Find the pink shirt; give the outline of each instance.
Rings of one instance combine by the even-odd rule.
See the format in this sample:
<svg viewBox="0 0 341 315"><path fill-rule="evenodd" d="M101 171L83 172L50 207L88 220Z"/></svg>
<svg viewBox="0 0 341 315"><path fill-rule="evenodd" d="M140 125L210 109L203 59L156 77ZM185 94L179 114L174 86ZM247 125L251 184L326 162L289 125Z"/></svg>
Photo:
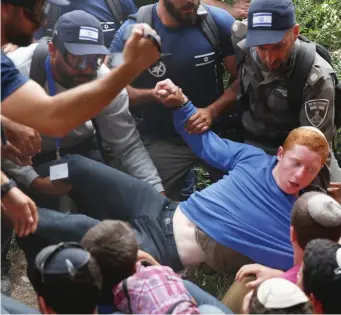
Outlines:
<svg viewBox="0 0 341 315"><path fill-rule="evenodd" d="M299 271L301 267L301 264L298 264L293 267L285 272L282 276L281 278L283 278L295 284L297 284L297 278Z"/></svg>

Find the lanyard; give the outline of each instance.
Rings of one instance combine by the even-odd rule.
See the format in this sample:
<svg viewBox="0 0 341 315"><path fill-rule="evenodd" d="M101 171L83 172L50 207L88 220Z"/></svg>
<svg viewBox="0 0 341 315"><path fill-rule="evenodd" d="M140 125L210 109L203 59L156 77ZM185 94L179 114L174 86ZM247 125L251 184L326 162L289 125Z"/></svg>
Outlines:
<svg viewBox="0 0 341 315"><path fill-rule="evenodd" d="M50 61L50 57L49 56L46 58L45 65L45 69L47 77L47 81L49 93L50 96L52 96L56 95L56 85L52 75L51 65ZM60 148L61 138L56 138L56 159L59 160L60 160Z"/></svg>

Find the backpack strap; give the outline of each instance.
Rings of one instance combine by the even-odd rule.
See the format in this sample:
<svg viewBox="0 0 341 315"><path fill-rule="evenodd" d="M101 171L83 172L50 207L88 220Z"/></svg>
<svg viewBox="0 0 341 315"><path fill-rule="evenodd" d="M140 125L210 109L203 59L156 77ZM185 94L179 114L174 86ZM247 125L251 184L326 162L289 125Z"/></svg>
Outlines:
<svg viewBox="0 0 341 315"><path fill-rule="evenodd" d="M224 94L224 86L223 77L225 68L222 63L222 53L220 43L220 33L217 25L209 9L206 5L201 5L198 10L205 10L207 13L204 18L202 18L199 25L201 30L203 34L212 46L215 52L216 62L217 75L216 76L219 94Z"/></svg>
<svg viewBox="0 0 341 315"><path fill-rule="evenodd" d="M46 58L48 57L48 43L51 39L48 37L44 37L39 40L39 43L34 51L31 64L30 70L29 77L36 82L41 86L44 88L46 80L45 65Z"/></svg>
<svg viewBox="0 0 341 315"><path fill-rule="evenodd" d="M221 55L220 38L220 33L216 23L210 11L206 5L202 5L205 9L207 13L207 15L202 19L200 24L201 30L210 43L218 54Z"/></svg>
<svg viewBox="0 0 341 315"><path fill-rule="evenodd" d="M112 15L117 22L121 25L123 24L124 20L123 14L122 7L120 0L105 0L106 3Z"/></svg>
<svg viewBox="0 0 341 315"><path fill-rule="evenodd" d="M291 74L291 78L290 83L288 89L288 100L291 107L294 113L298 115L301 109L301 105L303 100L303 90L306 83L309 75L312 68L316 53L316 45L312 42L301 41L301 44L299 48L297 53L293 70Z"/></svg>
<svg viewBox="0 0 341 315"><path fill-rule="evenodd" d="M155 4L148 4L150 5L146 5L139 8L137 14L135 15L129 15L129 17L128 18L133 20L137 22L138 23L145 23L151 26L152 27L153 20L152 16L153 8Z"/></svg>
<svg viewBox="0 0 341 315"><path fill-rule="evenodd" d="M54 29L54 27L58 19L61 15L61 8L57 5L52 5L52 3L46 19L46 25L43 26L44 31L45 29L44 36L52 37Z"/></svg>
<svg viewBox="0 0 341 315"><path fill-rule="evenodd" d="M131 302L128 290L127 281L127 279L124 279L122 285L123 291L126 297L128 302L128 307L131 315L132 314L133 314L131 307Z"/></svg>

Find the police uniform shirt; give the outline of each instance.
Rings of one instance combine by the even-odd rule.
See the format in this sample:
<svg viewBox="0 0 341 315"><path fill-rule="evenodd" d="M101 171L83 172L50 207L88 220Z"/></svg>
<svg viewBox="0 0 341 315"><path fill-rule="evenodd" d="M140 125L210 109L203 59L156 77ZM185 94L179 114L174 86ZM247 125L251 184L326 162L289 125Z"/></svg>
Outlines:
<svg viewBox="0 0 341 315"><path fill-rule="evenodd" d="M293 129L299 126L313 126L319 128L325 135L331 144L335 127L334 126L334 82L331 74L334 72L331 66L321 57L317 53L311 70L303 90L303 100L302 104L296 104L302 108L296 113L288 101L288 88L291 81L291 72L294 66L297 48L298 50L301 41L297 40L291 57L286 66L279 73L267 71L261 64L254 48L250 49L242 68L242 89L247 93L250 106L250 109L244 112L242 118L244 128L251 133L257 136L268 138L275 138L279 135L285 135ZM296 116L299 111L299 117Z"/></svg>
<svg viewBox="0 0 341 315"><path fill-rule="evenodd" d="M156 83L169 78L178 86L182 88L183 92L190 98L197 107L206 107L220 97L218 89L216 75L216 66L214 49L198 26L179 26L171 28L164 26L161 22L156 11L156 5L153 6L153 27L160 36L162 40L162 45L161 49L165 56L155 65L146 71L135 81L134 86L138 88L143 88L150 89L155 87ZM175 132L173 127L171 111L167 109L161 104L152 104L148 103L143 108L143 117L148 127L159 133L164 133ZM208 6L220 32L222 57L234 55L234 51L231 41L231 34L230 30L233 23L234 19L230 14L223 10L218 8ZM111 52L122 52L124 44L124 35L127 28L130 24L137 23L133 20L127 20L116 34L110 48Z"/></svg>

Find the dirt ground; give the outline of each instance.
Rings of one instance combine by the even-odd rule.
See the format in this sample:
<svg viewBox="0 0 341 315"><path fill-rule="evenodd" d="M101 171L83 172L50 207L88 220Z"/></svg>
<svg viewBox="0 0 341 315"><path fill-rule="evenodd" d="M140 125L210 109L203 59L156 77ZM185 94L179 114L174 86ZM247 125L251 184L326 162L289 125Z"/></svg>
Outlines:
<svg viewBox="0 0 341 315"><path fill-rule="evenodd" d="M38 309L37 299L34 291L27 277L26 273L26 269L27 265L25 256L22 250L20 250L14 241L11 246L8 256L11 262L11 272L10 277L11 275L12 291L12 297L16 300L20 301L29 306Z"/></svg>

